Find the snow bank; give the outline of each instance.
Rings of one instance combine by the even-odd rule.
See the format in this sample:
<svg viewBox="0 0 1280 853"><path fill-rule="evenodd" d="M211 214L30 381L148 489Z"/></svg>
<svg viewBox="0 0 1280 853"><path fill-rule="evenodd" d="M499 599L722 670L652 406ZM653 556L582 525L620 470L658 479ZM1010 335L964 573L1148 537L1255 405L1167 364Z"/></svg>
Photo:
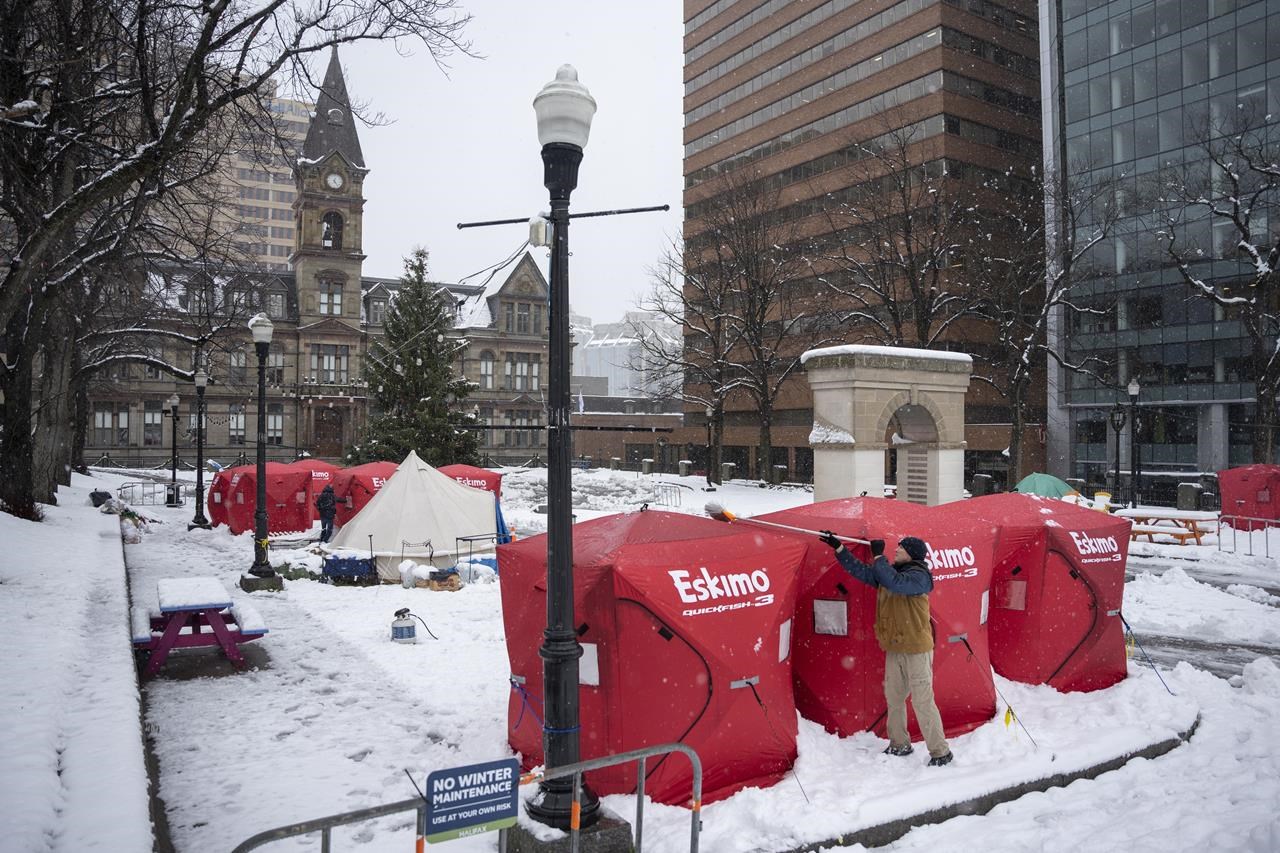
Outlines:
<svg viewBox="0 0 1280 853"><path fill-rule="evenodd" d="M57 850L146 851L152 847L138 692L128 625L128 604L118 518L86 505L92 481L77 475L72 488L59 489L60 506L47 508L44 523L25 522L0 512L0 539L4 544L4 559L0 566L0 620L6 627L11 650L0 658L0 718L5 722L5 737L0 740L0 834L5 849L17 851Z"/></svg>

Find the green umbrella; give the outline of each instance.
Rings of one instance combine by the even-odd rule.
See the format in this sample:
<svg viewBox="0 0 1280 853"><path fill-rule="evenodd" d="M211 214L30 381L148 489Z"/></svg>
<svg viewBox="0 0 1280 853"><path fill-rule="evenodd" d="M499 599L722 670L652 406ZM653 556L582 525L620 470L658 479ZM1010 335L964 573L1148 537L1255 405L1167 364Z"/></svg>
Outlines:
<svg viewBox="0 0 1280 853"><path fill-rule="evenodd" d="M1059 498L1077 491L1064 481L1054 476L1044 473L1032 473L1021 480L1015 487L1015 491L1026 494L1032 494L1046 497Z"/></svg>

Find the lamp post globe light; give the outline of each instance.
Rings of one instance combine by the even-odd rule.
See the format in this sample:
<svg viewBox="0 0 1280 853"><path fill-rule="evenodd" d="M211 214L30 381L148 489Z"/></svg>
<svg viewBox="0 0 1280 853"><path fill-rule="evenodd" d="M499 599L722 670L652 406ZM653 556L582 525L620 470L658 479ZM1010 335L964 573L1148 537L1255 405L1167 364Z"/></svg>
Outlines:
<svg viewBox="0 0 1280 853"><path fill-rule="evenodd" d="M1138 448L1137 435L1139 427L1137 404L1141 389L1136 377L1130 379L1127 388L1130 401L1130 464L1131 470L1129 503L1131 507L1137 507L1139 498L1139 488L1140 468L1138 456Z"/></svg>
<svg viewBox="0 0 1280 853"><path fill-rule="evenodd" d="M578 170L597 106L571 65L562 65L533 101L544 169L544 186L549 190L552 236L549 283L548 508L547 625L539 655L543 660L545 723L543 733L544 762L549 769L579 762L579 659L583 653L575 632L573 590L571 491L572 438L570 430L569 362L568 237L570 195L577 185ZM533 820L562 829L569 829L574 806L572 777L544 780L525 808ZM581 791L579 823L584 828L596 823L600 810L598 797L584 784Z"/></svg>
<svg viewBox="0 0 1280 853"><path fill-rule="evenodd" d="M205 402L205 393L209 378L203 367L198 367L194 380L197 395L196 416L196 439L197 449L196 472L195 513L188 527L189 531L196 528L209 529L210 525L203 512L204 505L203 490L203 470L204 460L203 455Z"/></svg>
<svg viewBox="0 0 1280 853"><path fill-rule="evenodd" d="M171 421L171 482L168 492L166 503L166 507L177 507L181 505L176 480L176 473L178 461L177 428L178 409L180 401L179 397L175 391L166 401L166 405L169 410Z"/></svg>
<svg viewBox="0 0 1280 853"><path fill-rule="evenodd" d="M252 335L258 360L256 491L254 546L254 562L247 575L241 577L241 586L245 591L276 590L284 589L282 580L271 568L267 555L268 523L266 489L266 364L273 332L273 324L265 314L259 313L249 320L248 325Z"/></svg>

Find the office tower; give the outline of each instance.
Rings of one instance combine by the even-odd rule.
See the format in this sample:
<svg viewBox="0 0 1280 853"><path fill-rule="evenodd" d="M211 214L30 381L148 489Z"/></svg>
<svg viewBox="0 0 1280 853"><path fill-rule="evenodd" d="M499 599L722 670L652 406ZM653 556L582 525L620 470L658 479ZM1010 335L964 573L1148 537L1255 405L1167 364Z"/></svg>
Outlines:
<svg viewBox="0 0 1280 853"><path fill-rule="evenodd" d="M814 257L852 248L869 233L870 222L842 226L832 214L845 200L867 196L876 152L900 146L904 168L957 187L986 187L973 203L1000 210L1007 192L1025 191L1025 180L1040 160L1039 77L1035 8L1022 0L764 0L689 0L685 6L685 238L692 246L705 228L709 202L728 182L767 184L775 194L774 219L794 223L796 237L815 247ZM725 460L738 463L738 472L764 476L764 467L806 480L812 475L812 401L803 375L795 373L779 398L770 460L753 459L759 415L741 398L728 402L724 430ZM1010 428L1009 407L976 382L967 398L966 473L989 472L1003 478ZM945 344L971 352L988 344L979 325L961 323ZM874 344L875 330L850 324L845 340ZM1025 449L1031 466L1038 463L1042 449L1038 422ZM706 414L699 405L685 413L690 434L701 432ZM817 260L812 276L831 273Z"/></svg>

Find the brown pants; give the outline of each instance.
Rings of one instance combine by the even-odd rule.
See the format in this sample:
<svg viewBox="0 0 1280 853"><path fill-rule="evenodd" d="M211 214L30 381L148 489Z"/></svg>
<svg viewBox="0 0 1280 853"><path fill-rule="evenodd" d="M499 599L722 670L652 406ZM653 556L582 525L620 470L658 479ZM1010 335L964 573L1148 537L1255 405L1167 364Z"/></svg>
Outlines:
<svg viewBox="0 0 1280 853"><path fill-rule="evenodd" d="M891 745L900 746L909 745L906 716L906 700L909 696L930 755L936 757L947 754L949 750L940 716L934 699L932 665L933 651L914 654L887 651L884 684L884 691L887 704L887 730Z"/></svg>

